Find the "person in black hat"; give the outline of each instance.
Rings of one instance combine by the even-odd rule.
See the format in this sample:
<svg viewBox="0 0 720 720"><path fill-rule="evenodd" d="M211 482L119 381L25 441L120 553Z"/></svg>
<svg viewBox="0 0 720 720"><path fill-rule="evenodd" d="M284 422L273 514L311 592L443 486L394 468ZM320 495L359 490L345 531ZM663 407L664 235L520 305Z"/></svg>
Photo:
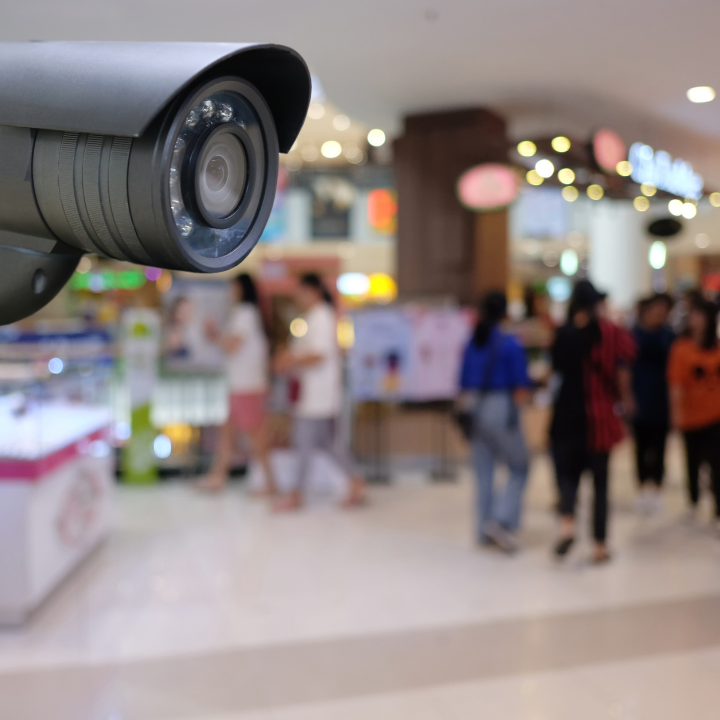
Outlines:
<svg viewBox="0 0 720 720"><path fill-rule="evenodd" d="M555 555L560 559L568 553L575 540L575 508L581 475L587 468L592 472L594 485L593 535L595 543L592 561L601 563L611 559L607 546L608 486L608 466L610 449L624 436L623 426L616 413L616 406L620 400L629 412L633 404L629 368L634 356L634 341L628 332L603 317L598 310L606 296L598 291L589 280L581 280L576 285L570 302L567 323L558 330L552 350L552 359L556 391L550 434L553 457L560 496L560 536L555 548Z"/></svg>

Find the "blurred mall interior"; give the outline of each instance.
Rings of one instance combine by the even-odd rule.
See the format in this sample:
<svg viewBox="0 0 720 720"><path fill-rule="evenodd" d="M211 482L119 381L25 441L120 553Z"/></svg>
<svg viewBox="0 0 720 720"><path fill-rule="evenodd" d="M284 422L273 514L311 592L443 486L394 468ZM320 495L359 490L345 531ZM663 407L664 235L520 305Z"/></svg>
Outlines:
<svg viewBox="0 0 720 720"><path fill-rule="evenodd" d="M66 286L41 311L0 329L0 720L571 720L707 720L718 718L720 651L720 178L720 53L715 33L720 7L708 2L429 1L291 2L29 0L4 7L0 40L270 42L293 47L306 61L313 79L305 123L289 151L281 155L273 209L257 246L236 268L206 275L84 253ZM0 155L0 223L11 203Z"/></svg>

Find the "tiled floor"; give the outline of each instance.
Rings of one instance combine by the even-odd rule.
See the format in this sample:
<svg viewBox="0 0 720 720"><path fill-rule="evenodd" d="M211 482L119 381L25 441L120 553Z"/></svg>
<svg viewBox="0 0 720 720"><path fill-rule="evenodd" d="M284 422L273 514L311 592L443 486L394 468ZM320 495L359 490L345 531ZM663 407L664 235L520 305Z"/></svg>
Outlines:
<svg viewBox="0 0 720 720"><path fill-rule="evenodd" d="M496 718L500 720L562 720L566 718L715 718L720 704L720 623L712 623L716 601L720 618L720 540L705 524L684 525L681 455L673 443L664 516L646 520L635 515L629 446L620 449L613 461L615 562L601 569L589 566L584 543L562 567L552 563L548 552L554 533L552 478L546 457L535 460L528 494L523 553L511 559L472 547L470 524L471 485L468 471L458 483L432 485L408 474L373 492L369 508L344 514L320 498L297 516L274 516L235 485L223 497L202 497L183 484L118 491L116 533L22 630L0 630L0 720L238 720L326 718ZM440 669L434 669L432 644L458 648ZM562 638L575 627L587 632L587 653ZM504 661L502 649L516 648Z"/></svg>

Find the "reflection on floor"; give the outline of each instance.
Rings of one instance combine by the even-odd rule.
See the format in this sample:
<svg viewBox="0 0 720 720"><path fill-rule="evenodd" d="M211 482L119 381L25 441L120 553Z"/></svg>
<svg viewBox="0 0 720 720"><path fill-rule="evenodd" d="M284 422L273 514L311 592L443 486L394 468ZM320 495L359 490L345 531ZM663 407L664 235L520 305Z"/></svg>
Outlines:
<svg viewBox="0 0 720 720"><path fill-rule="evenodd" d="M0 720L197 720L410 718L414 720L489 717L500 720L561 720L565 718L716 718L720 693L716 682L720 664L720 539L711 530L709 505L699 526L683 523L682 455L673 441L664 514L646 519L635 514L630 447L622 447L613 459L613 563L600 569L587 564L589 546L583 542L560 567L548 555L554 532L552 475L546 457L535 459L529 488L522 553L513 559L472 547L470 526L471 477L466 470L458 483L432 485L408 474L390 486L374 489L369 508L345 514L319 498L302 515L274 516L235 485L223 497L202 497L180 482L151 489L119 489L116 531L111 540L39 611L26 629L0 632Z"/></svg>

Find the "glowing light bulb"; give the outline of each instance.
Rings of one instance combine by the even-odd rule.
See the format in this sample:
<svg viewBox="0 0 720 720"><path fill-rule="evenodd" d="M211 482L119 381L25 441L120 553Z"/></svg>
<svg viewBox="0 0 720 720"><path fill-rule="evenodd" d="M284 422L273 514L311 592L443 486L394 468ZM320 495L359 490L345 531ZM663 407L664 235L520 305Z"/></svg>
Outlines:
<svg viewBox="0 0 720 720"><path fill-rule="evenodd" d="M338 292L345 296L362 296L367 294L370 289L370 279L367 274L356 272L348 272L340 275L337 280L336 285Z"/></svg>
<svg viewBox="0 0 720 720"><path fill-rule="evenodd" d="M558 171L558 180L562 183L566 185L571 185L574 181L576 176L573 170L569 168L563 168Z"/></svg>
<svg viewBox="0 0 720 720"><path fill-rule="evenodd" d="M686 94L689 100L694 103L704 103L709 102L715 99L716 93L712 87L708 86L698 86L689 89Z"/></svg>
<svg viewBox="0 0 720 720"><path fill-rule="evenodd" d="M658 270L664 267L667 255L667 251L665 243L659 240L652 243L649 253L649 262L652 268Z"/></svg>
<svg viewBox="0 0 720 720"><path fill-rule="evenodd" d="M375 147L380 147L385 143L386 139L385 133L380 129L376 129L369 130L367 137L368 143Z"/></svg>
<svg viewBox="0 0 720 720"><path fill-rule="evenodd" d="M323 143L321 147L321 154L326 158L331 159L339 157L342 152L342 147L340 143L334 140L330 140Z"/></svg>
<svg viewBox="0 0 720 720"><path fill-rule="evenodd" d="M650 197L654 196L657 192L656 186L650 183L642 183L640 187L641 191L645 196Z"/></svg>
<svg viewBox="0 0 720 720"><path fill-rule="evenodd" d="M710 204L714 207L720 207L720 192L714 192L709 195L709 200Z"/></svg>
<svg viewBox="0 0 720 720"><path fill-rule="evenodd" d="M531 169L533 170L528 171L526 175L526 179L528 183L535 186L539 186L544 182L544 178L539 175L535 169Z"/></svg>
<svg viewBox="0 0 720 720"><path fill-rule="evenodd" d="M579 260L577 252L573 249L568 248L563 251L560 258L560 267L561 271L564 275L571 276L575 275L577 273L579 266Z"/></svg>
<svg viewBox="0 0 720 720"><path fill-rule="evenodd" d="M168 458L172 453L172 443L169 437L164 434L160 434L154 439L153 446L154 455L160 459Z"/></svg>
<svg viewBox="0 0 720 720"><path fill-rule="evenodd" d="M290 324L290 332L294 337L298 338L302 337L306 335L308 330L308 325L306 321L302 318L295 318Z"/></svg>
<svg viewBox="0 0 720 720"><path fill-rule="evenodd" d="M531 157L535 155L537 148L534 142L526 140L521 142L517 146L517 150L520 155L524 157Z"/></svg>
<svg viewBox="0 0 720 720"><path fill-rule="evenodd" d="M546 159L541 159L536 163L535 168L536 172L542 177L546 179L551 177L553 174L555 169L553 164L550 160Z"/></svg>
<svg viewBox="0 0 720 720"><path fill-rule="evenodd" d="M570 141L567 137L563 136L557 136L551 141L551 145L553 149L557 152L562 153L566 152L570 149L571 145Z"/></svg>
<svg viewBox="0 0 720 720"><path fill-rule="evenodd" d="M616 171L619 175L623 177L627 177L631 175L633 171L633 165L628 161L624 160L617 163L616 167Z"/></svg>
<svg viewBox="0 0 720 720"><path fill-rule="evenodd" d="M675 216L679 216L682 214L683 206L683 202L676 198L669 201L668 206L668 210L671 214Z"/></svg>
<svg viewBox="0 0 720 720"><path fill-rule="evenodd" d="M350 127L351 123L350 119L345 114L338 114L333 119L333 126L336 130L341 131L345 131Z"/></svg>
<svg viewBox="0 0 720 720"><path fill-rule="evenodd" d="M563 198L564 199L569 202L573 202L577 199L579 195L579 191L573 186L568 186L563 188L561 193Z"/></svg>
<svg viewBox="0 0 720 720"><path fill-rule="evenodd" d="M600 185L596 184L591 184L587 189L587 194L590 199L595 200L600 200L604 195L604 190Z"/></svg>
<svg viewBox="0 0 720 720"><path fill-rule="evenodd" d="M693 202L686 202L682 204L681 214L684 218L689 219L694 218L697 214L697 209Z"/></svg>
<svg viewBox="0 0 720 720"><path fill-rule="evenodd" d="M644 212L648 210L650 206L650 202L647 197L643 196L639 196L633 199L633 204L635 209L641 212Z"/></svg>

